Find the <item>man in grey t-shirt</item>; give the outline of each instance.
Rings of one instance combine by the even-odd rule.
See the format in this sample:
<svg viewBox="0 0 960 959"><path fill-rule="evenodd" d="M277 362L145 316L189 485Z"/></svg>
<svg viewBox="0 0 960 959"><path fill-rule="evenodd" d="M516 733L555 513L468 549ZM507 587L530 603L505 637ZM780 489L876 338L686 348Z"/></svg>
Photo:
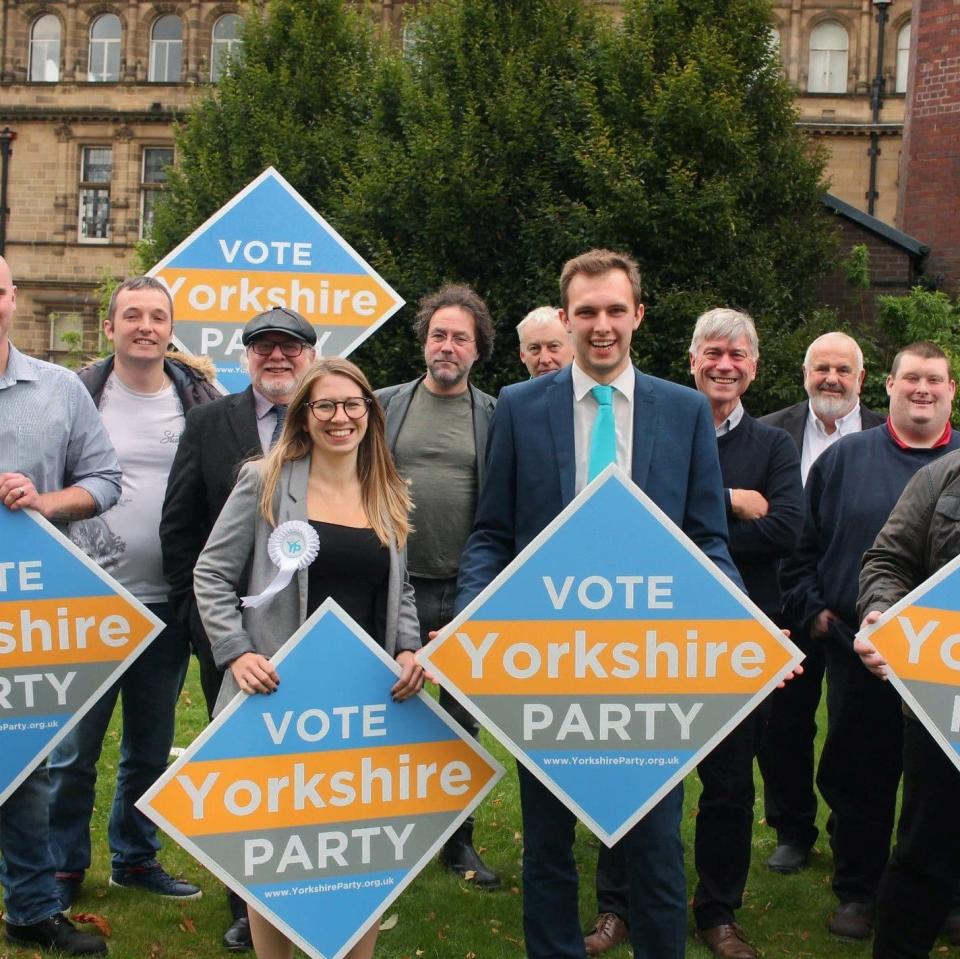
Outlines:
<svg viewBox="0 0 960 959"><path fill-rule="evenodd" d="M123 468L122 495L118 503L99 517L72 523L69 537L167 625L157 637L52 752L50 763L51 794L50 831L61 904L72 907L91 863L90 823L95 801L96 766L116 701L122 699L122 740L108 831L112 860L110 885L136 888L165 898L192 899L202 895L198 886L169 875L155 859L160 847L156 826L134 806L145 790L164 772L174 736L176 706L189 662L189 638L168 607L169 586L163 574L158 532L166 484L188 409L220 398L210 379L214 369L167 354L173 334L173 303L168 289L154 277L127 278L114 291L103 328L114 349L113 355L82 370L78 376L93 399Z"/></svg>
<svg viewBox="0 0 960 959"><path fill-rule="evenodd" d="M416 380L377 391L377 396L385 411L387 440L400 473L410 482L415 509L414 530L408 544L408 567L415 594L423 644L429 641L429 634L452 620L460 555L472 528L477 501L482 484L487 432L496 401L470 384L468 376L476 360L490 357L495 331L486 303L470 288L462 285L448 285L422 300L413 327L424 352L426 372ZM445 845L440 862L460 875L473 874L473 881L483 889L499 888L501 878L485 865L472 844L473 821L472 816ZM480 731L476 719L442 689L439 701L455 719L476 737Z"/></svg>

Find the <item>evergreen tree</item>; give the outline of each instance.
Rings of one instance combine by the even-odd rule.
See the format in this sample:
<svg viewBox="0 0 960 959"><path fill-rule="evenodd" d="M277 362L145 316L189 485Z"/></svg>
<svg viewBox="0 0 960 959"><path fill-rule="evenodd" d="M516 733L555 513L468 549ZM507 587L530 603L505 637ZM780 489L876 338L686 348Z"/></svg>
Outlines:
<svg viewBox="0 0 960 959"><path fill-rule="evenodd" d="M229 65L217 88L201 99L177 131L177 167L171 171L169 186L157 206L154 228L137 252L142 267L147 270L267 167L272 165L323 214L330 208L335 188L354 161L357 136L368 122L375 62L380 49L367 16L345 8L343 0L270 0L262 6L247 6L244 20L242 55Z"/></svg>

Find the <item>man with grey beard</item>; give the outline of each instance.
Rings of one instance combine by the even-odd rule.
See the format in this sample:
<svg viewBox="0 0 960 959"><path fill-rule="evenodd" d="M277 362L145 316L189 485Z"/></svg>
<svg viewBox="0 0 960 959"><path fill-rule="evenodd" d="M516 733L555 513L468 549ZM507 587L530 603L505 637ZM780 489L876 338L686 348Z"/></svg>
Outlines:
<svg viewBox="0 0 960 959"><path fill-rule="evenodd" d="M805 645L804 672L771 699L771 712L758 756L764 787L766 820L777 832L777 846L767 863L770 870L788 875L804 868L818 833L816 825L817 801L814 789L814 741L817 728L815 718L820 699L825 666L823 643ZM809 399L763 417L759 421L783 429L794 439L801 456L801 472L804 485L814 461L841 437L883 424L885 417L860 405L859 397L865 374L862 351L853 338L841 332L829 332L815 339L808 348L803 363L804 387Z"/></svg>

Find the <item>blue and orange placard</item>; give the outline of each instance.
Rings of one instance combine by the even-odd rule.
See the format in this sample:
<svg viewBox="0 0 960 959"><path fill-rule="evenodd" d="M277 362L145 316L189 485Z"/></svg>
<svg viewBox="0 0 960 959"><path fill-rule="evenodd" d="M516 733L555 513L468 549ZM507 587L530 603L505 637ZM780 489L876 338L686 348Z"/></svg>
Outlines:
<svg viewBox="0 0 960 959"><path fill-rule="evenodd" d="M417 657L512 753L607 844L613 844L669 791L793 669L803 655L621 470L611 466L593 482Z"/></svg>
<svg viewBox="0 0 960 959"><path fill-rule="evenodd" d="M960 557L956 557L884 613L877 623L858 634L870 640L888 664L890 681L953 762L960 770Z"/></svg>
<svg viewBox="0 0 960 959"><path fill-rule="evenodd" d="M425 694L398 704L388 694L397 677L397 666L333 600L326 600L272 659L281 681L272 695L238 695L138 803L138 807L195 857L312 956L333 959L343 955L424 866L504 773L501 767Z"/></svg>
<svg viewBox="0 0 960 959"><path fill-rule="evenodd" d="M163 628L162 622L37 512L30 510L16 511L0 508L0 804L4 801L105 692Z"/></svg>
<svg viewBox="0 0 960 959"><path fill-rule="evenodd" d="M318 331L317 355L346 356L401 307L404 302L387 284L272 166L262 173L148 272L167 285L173 298L175 319L174 342L180 350L209 357L217 368L217 383L227 392L239 392L250 383L243 362L242 327L254 316L279 305L300 312Z"/></svg>

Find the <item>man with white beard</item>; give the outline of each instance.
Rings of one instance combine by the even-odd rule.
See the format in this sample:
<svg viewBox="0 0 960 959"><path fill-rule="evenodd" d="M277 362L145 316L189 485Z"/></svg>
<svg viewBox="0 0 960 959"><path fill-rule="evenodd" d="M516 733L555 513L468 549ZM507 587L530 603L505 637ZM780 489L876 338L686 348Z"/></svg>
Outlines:
<svg viewBox="0 0 960 959"><path fill-rule="evenodd" d="M758 757L764 784L766 821L777 831L777 845L767 864L772 871L789 874L804 868L818 833L816 825L817 801L814 789L814 760L815 718L820 699L825 668L823 644L807 644L803 673L772 698L771 712ZM795 441L801 456L801 473L804 486L814 461L841 437L883 424L885 417L860 405L859 398L865 375L862 351L853 338L841 332L829 332L815 339L808 348L803 363L804 387L809 399L763 417L759 421L785 430Z"/></svg>

